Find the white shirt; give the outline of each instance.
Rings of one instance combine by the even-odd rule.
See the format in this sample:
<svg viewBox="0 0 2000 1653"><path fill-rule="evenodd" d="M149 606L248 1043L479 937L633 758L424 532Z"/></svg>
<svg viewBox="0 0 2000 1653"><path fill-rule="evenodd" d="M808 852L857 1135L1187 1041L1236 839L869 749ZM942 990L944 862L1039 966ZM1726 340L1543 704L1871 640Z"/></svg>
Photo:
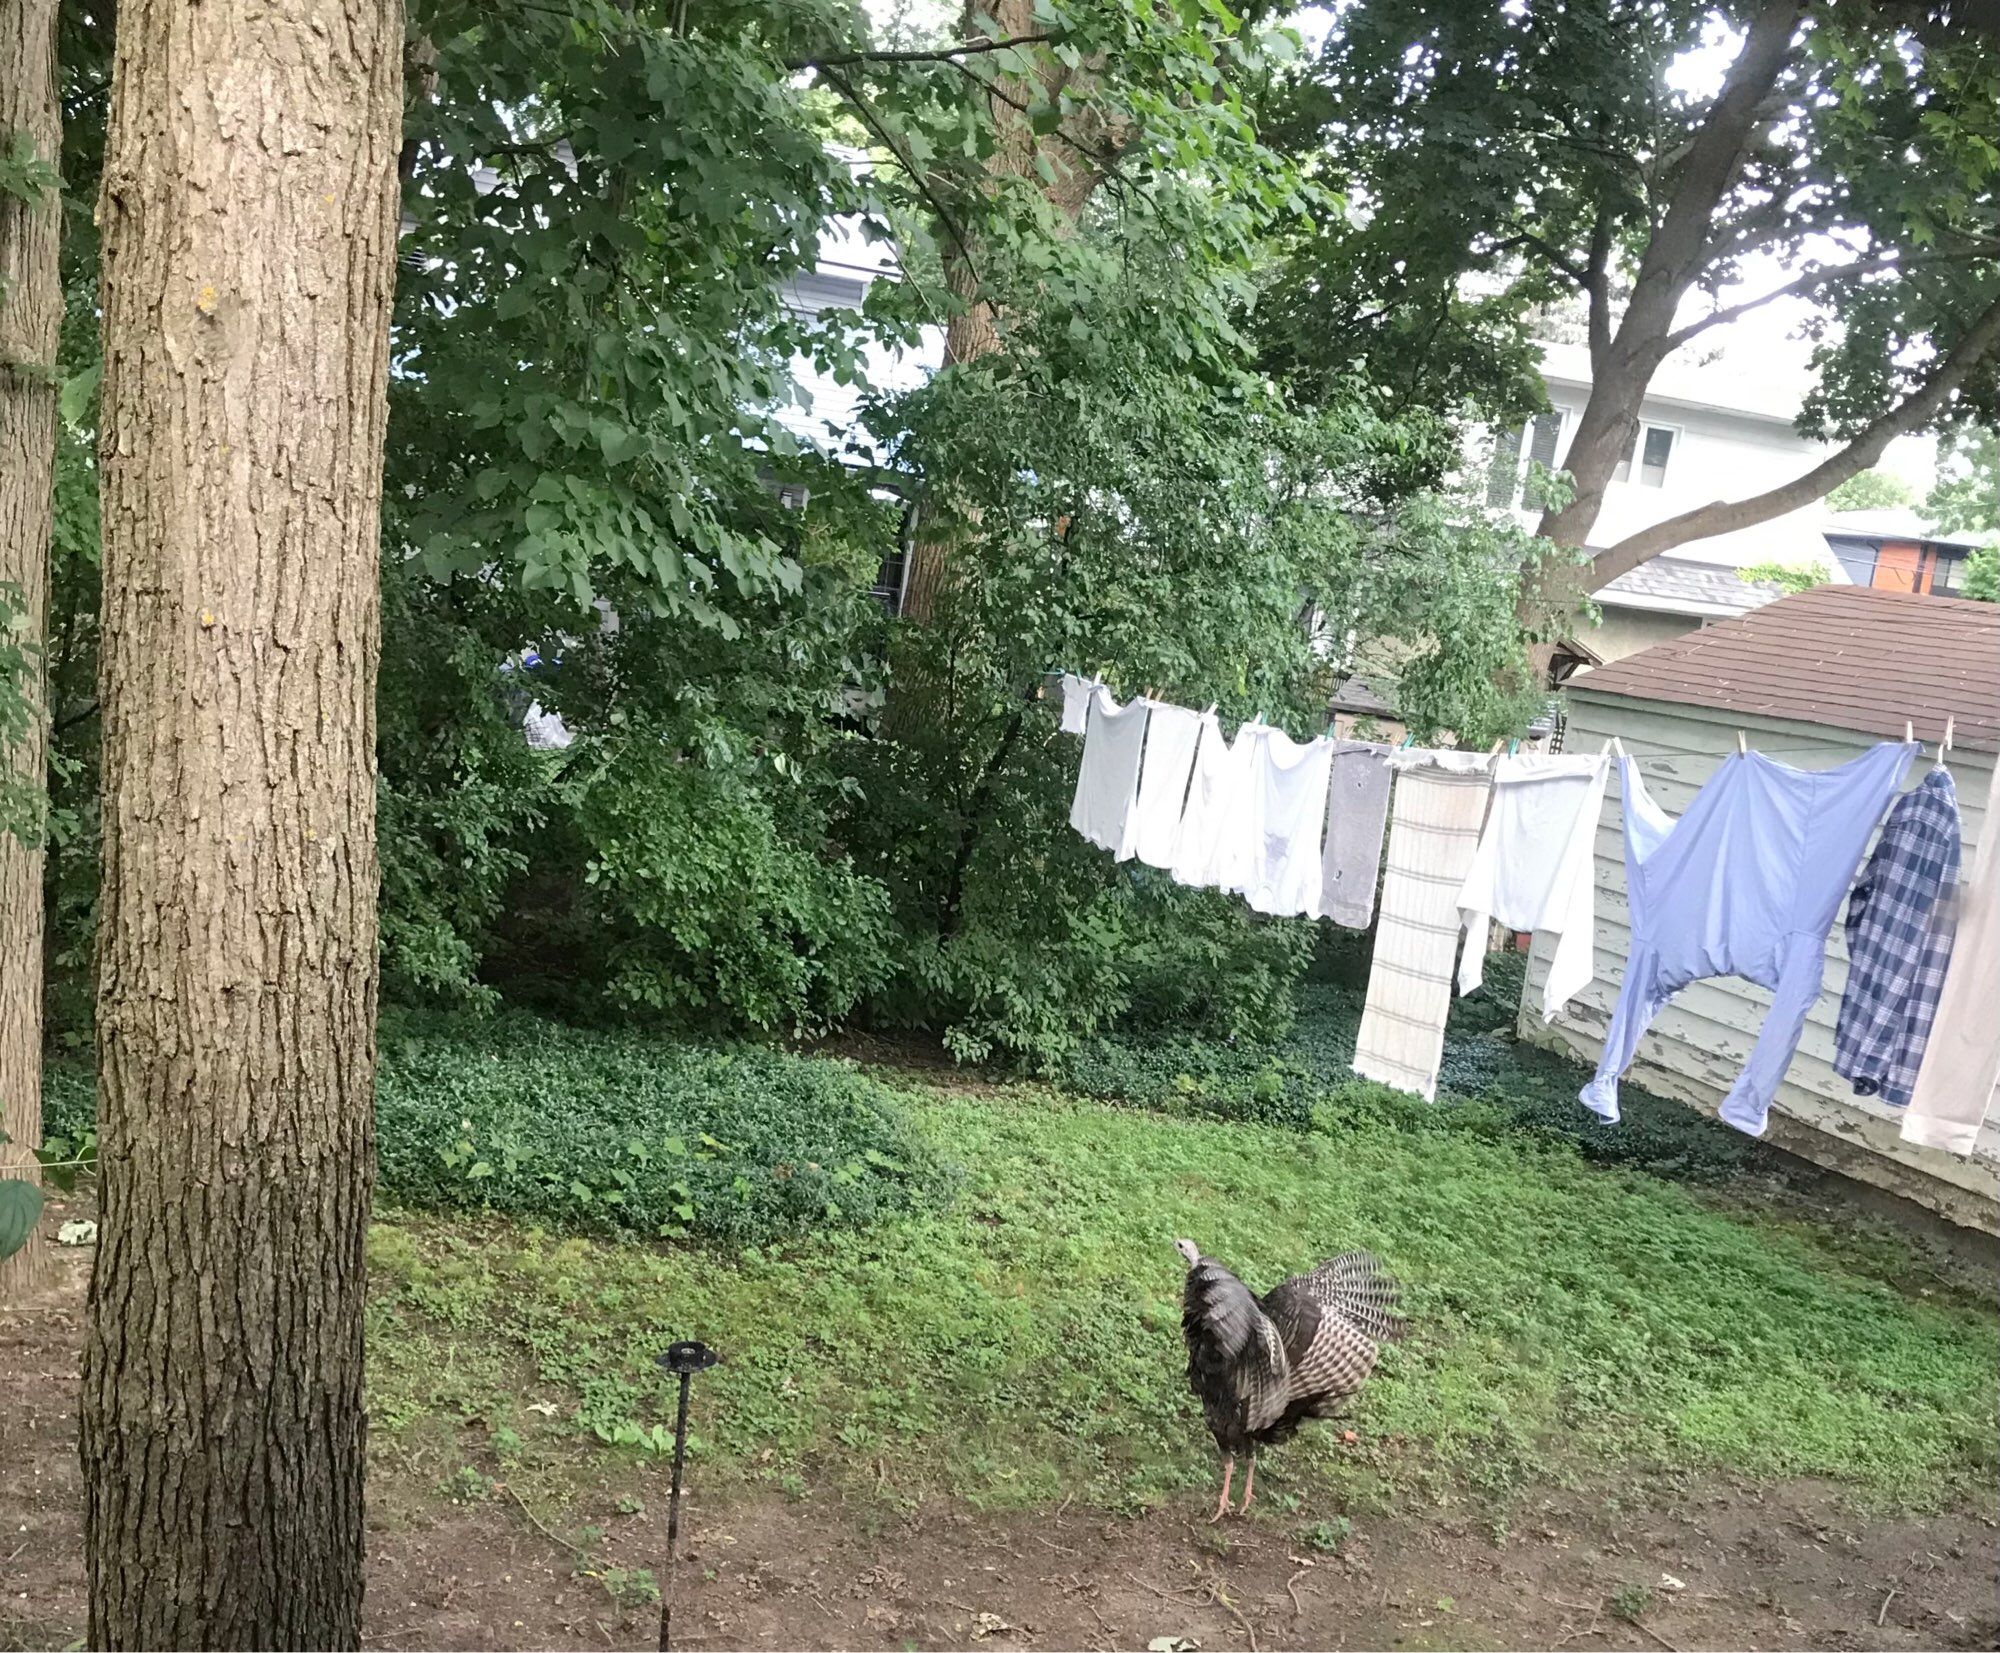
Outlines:
<svg viewBox="0 0 2000 1653"><path fill-rule="evenodd" d="M1557 937L1543 996L1543 1020L1550 1021L1592 978L1594 971L1594 847L1609 770L1608 752L1593 756L1524 755L1497 761L1492 806L1472 866L1458 897L1466 932L1458 979L1461 994L1473 991L1482 983L1487 927L1495 920L1517 931L1542 931Z"/></svg>
<svg viewBox="0 0 2000 1653"><path fill-rule="evenodd" d="M1141 861L1159 868L1172 867L1180 838L1184 809L1202 725L1201 716L1186 708L1152 701L1134 816L1133 851Z"/></svg>
<svg viewBox="0 0 2000 1653"><path fill-rule="evenodd" d="M1316 910L1322 878L1321 833L1325 818L1333 747L1325 738L1301 745L1278 729L1261 730L1254 752L1252 779L1255 796L1255 835L1251 844L1251 862L1244 893L1254 910L1278 916L1298 916Z"/></svg>
<svg viewBox="0 0 2000 1653"><path fill-rule="evenodd" d="M1192 887L1231 887L1229 881L1247 858L1247 839L1239 831L1237 843L1231 843L1231 828L1244 826L1249 763L1255 743L1252 725L1242 726L1233 745L1222 735L1220 723L1212 711L1202 716L1192 779L1171 870L1176 881Z"/></svg>
<svg viewBox="0 0 2000 1653"><path fill-rule="evenodd" d="M1062 732L1079 735L1086 734L1087 712L1096 683L1066 672L1060 681L1063 700L1060 728Z"/></svg>

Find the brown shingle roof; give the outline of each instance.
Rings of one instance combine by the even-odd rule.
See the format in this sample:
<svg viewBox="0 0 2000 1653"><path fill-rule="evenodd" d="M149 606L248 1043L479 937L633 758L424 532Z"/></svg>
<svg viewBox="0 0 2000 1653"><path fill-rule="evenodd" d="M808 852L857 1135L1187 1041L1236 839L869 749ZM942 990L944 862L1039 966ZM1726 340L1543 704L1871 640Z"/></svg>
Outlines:
<svg viewBox="0 0 2000 1653"><path fill-rule="evenodd" d="M1955 744L2000 752L2000 604L1830 584L1785 597L1751 613L1677 637L1571 681L1571 691L1703 706L1751 715L1815 723L1881 736L1899 736L1910 719L1920 739L1935 742L1949 717L1956 719Z"/></svg>

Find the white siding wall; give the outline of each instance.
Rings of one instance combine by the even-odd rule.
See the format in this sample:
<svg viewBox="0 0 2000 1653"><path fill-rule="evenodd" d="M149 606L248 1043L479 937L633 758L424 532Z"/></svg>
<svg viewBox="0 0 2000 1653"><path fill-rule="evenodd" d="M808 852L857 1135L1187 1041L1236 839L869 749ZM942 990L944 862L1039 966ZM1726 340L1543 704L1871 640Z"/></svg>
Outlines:
<svg viewBox="0 0 2000 1653"><path fill-rule="evenodd" d="M1828 451L1777 421L1727 409L1686 407L1651 398L1642 403L1642 422L1674 429L1674 446L1660 487L1645 486L1635 465L1629 480L1608 483L1601 510L1590 536L1592 546L1607 546L1656 523L1715 501L1749 497L1809 470ZM1753 529L1676 547L1674 555L1737 566L1768 560L1790 563L1816 559L1834 567L1823 536L1826 507L1818 502ZM1565 461L1576 420L1588 396L1588 386L1551 380L1547 388L1552 404L1565 410L1564 428L1558 443L1558 468Z"/></svg>
<svg viewBox="0 0 2000 1653"><path fill-rule="evenodd" d="M1825 986L1773 1107L1768 1137L1776 1145L1850 1176L1916 1200L1961 1224L2000 1234L2000 1120L1989 1117L1970 1160L1902 1143L1898 1131L1901 1110L1860 1097L1833 1070L1834 1032L1847 972L1842 910L1829 944ZM1668 812L1679 815L1734 746L1739 725L1754 748L1801 768L1829 768L1875 743L1875 736L1592 694L1580 686L1572 691L1566 751L1595 752L1614 734L1638 761L1650 794ZM1630 1082L1713 1113L1746 1060L1771 998L1764 990L1732 976L1690 984L1655 1020L1629 1073ZM1551 1026L1541 1021L1540 996L1547 965L1547 943L1538 938L1530 963L1519 1028L1524 1037L1567 1048L1589 1063L1597 1060L1624 972L1630 936L1622 848L1622 805L1615 776L1597 836L1596 978ZM1968 857L1979 838L1994 759L1983 753L1961 752L1952 757ZM1911 774L1914 785L1936 749L1929 745ZM1918 730L1918 737L1934 743L1937 731Z"/></svg>

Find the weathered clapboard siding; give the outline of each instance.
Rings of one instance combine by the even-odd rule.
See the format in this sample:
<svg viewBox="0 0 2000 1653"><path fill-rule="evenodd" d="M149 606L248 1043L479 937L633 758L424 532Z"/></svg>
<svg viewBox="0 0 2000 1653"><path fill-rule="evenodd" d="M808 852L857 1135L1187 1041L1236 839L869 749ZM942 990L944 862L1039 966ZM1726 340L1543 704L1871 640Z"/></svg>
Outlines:
<svg viewBox="0 0 2000 1653"><path fill-rule="evenodd" d="M1800 1156L1920 1202L1956 1222L2000 1234L2000 1119L1989 1118L1971 1159L1905 1144L1899 1136L1900 1110L1854 1094L1833 1070L1834 1034L1849 962L1839 921L1828 946L1825 982L1772 1111L1768 1139ZM1649 793L1662 808L1678 815L1731 751L1740 727L1753 748L1800 768L1830 768L1874 744L1878 737L1798 723L1594 693L1579 683L1572 685L1566 751L1593 752L1615 734L1638 761ZM1762 1026L1770 995L1737 977L1692 983L1654 1020L1628 1076L1630 1082L1713 1113L1739 1072ZM1541 1020L1540 996L1547 969L1548 943L1538 939L1531 957L1520 1023L1523 1036L1596 1061L1624 973L1630 942L1622 843L1622 802L1615 778L1598 828L1595 978L1552 1025ZM1985 752L1953 750L1950 764L1957 786L1969 861L1984 829L1983 812L1994 758ZM1929 765L1940 730L1918 729L1927 751L1911 770L1911 785Z"/></svg>

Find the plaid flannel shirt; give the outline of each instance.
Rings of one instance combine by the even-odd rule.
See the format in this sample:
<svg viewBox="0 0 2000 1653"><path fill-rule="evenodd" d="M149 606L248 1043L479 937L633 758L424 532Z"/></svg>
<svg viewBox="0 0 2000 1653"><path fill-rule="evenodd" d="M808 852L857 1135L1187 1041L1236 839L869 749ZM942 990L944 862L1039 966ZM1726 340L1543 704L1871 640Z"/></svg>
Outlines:
<svg viewBox="0 0 2000 1653"><path fill-rule="evenodd" d="M1836 1029L1835 1071L1852 1081L1856 1093L1903 1107L1909 1102L1936 1011L1954 939L1954 899L1961 858L1960 821L1953 782L1947 771L1935 767L1916 788L1903 796L1890 811L1875 850L1851 892L1845 924L1850 965Z"/></svg>

